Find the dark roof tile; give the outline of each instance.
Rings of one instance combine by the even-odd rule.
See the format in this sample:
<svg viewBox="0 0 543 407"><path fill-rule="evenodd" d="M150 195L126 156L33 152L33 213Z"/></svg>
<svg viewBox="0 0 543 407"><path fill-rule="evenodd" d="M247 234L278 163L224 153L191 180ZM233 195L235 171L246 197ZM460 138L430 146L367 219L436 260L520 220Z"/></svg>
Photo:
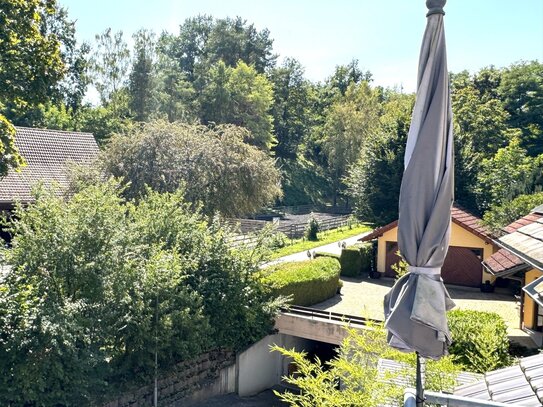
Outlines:
<svg viewBox="0 0 543 407"><path fill-rule="evenodd" d="M28 202L32 201L31 191L34 185L41 181L48 185L55 182L61 187L68 187L67 170L67 164L71 162L87 164L96 158L98 151L98 147L92 134L86 133L16 127L15 143L20 153L24 158L27 165L19 172L9 171L7 175L0 179L0 203L10 204L15 201Z"/></svg>

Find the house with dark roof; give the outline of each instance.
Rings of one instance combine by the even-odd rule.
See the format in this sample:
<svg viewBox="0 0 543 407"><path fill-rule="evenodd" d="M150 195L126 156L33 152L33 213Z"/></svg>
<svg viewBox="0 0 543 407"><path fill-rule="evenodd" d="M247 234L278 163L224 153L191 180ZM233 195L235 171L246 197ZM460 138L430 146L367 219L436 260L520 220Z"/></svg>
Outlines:
<svg viewBox="0 0 543 407"><path fill-rule="evenodd" d="M531 213L504 228L504 235L494 241L501 248L483 263L486 270L494 276L518 281L522 287L521 300L520 327L528 333L539 346L543 346L543 205L533 209Z"/></svg>
<svg viewBox="0 0 543 407"><path fill-rule="evenodd" d="M495 277L483 269L481 262L499 249L493 242L493 237L489 230L482 225L480 219L459 206L455 204L451 210L451 236L449 250L442 269L442 277L445 283L473 287L479 287L486 281L494 282ZM371 233L359 240L364 241L376 241L377 248L376 255L376 270L388 277L394 277L395 273L392 266L401 260L398 255L397 234L398 222L395 221L387 225L376 229Z"/></svg>
<svg viewBox="0 0 543 407"><path fill-rule="evenodd" d="M16 127L15 144L19 151L26 161L26 166L18 172L12 170L5 176L0 179L0 210L11 210L15 202L28 203L32 201L32 189L37 183L42 182L46 185L57 184L61 189L68 187L68 163L89 164L96 159L99 149L94 137L91 133L72 132L66 131Z"/></svg>

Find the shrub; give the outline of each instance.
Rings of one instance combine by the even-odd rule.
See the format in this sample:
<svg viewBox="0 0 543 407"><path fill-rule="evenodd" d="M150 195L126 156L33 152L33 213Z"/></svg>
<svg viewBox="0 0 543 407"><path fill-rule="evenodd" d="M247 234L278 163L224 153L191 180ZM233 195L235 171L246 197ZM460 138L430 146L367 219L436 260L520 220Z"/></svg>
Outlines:
<svg viewBox="0 0 543 407"><path fill-rule="evenodd" d="M305 238L311 241L317 241L318 239L318 234L320 226L317 219L311 213L311 215L308 221L305 231Z"/></svg>
<svg viewBox="0 0 543 407"><path fill-rule="evenodd" d="M321 302L335 295L339 286L339 282L340 266L337 260L325 257L321 257L314 260L284 263L271 267L270 272L264 279L265 284L269 286L274 294L278 296L292 296L292 304L296 305L307 306Z"/></svg>
<svg viewBox="0 0 543 407"><path fill-rule="evenodd" d="M343 249L340 256L341 274L342 276L353 277L360 275L362 266L362 259L359 247L354 246L350 246Z"/></svg>
<svg viewBox="0 0 543 407"><path fill-rule="evenodd" d="M340 257L341 271L341 275L351 277L359 276L362 272L368 272L371 270L373 251L371 243L358 243L343 249Z"/></svg>
<svg viewBox="0 0 543 407"><path fill-rule="evenodd" d="M468 310L453 310L448 313L449 326L451 331L453 342L449 350L457 362L463 363L467 369L481 373L507 366L510 364L510 357L507 350L509 346L506 325L502 318L496 313Z"/></svg>
<svg viewBox="0 0 543 407"><path fill-rule="evenodd" d="M8 230L14 237L11 249L0 244L0 261L13 267L0 283L0 372L0 405L22 406L97 405L100 400L123 390L123 386L148 382L154 373L155 351L161 372L208 349L220 347L239 349L265 336L273 326L274 307L269 291L255 276L260 275L258 248L231 248L227 233L215 222L210 222L182 201L183 192L161 194L149 191L147 195L135 203L124 201L117 183L112 181L84 189L66 201L52 192L41 191L32 205L17 207L14 215L7 223Z"/></svg>
<svg viewBox="0 0 543 407"><path fill-rule="evenodd" d="M287 244L289 239L288 239L287 235L281 232L276 232L271 234L268 244L270 249L275 250L275 249L279 249L285 247Z"/></svg>

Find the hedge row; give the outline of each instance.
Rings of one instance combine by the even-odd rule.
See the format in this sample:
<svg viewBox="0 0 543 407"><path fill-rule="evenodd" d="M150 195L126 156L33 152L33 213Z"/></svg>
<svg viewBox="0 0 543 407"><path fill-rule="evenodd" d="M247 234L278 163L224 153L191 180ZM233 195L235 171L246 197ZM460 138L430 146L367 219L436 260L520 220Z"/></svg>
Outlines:
<svg viewBox="0 0 543 407"><path fill-rule="evenodd" d="M322 252L317 252L314 257L329 257L338 259L341 267L341 276L352 277L356 277L363 273L369 273L371 269L373 251L371 243L360 243L344 248L339 256L334 254Z"/></svg>
<svg viewBox="0 0 543 407"><path fill-rule="evenodd" d="M270 287L275 295L292 296L291 304L303 306L309 306L323 301L334 296L337 292L339 285L340 265L336 259L325 257L321 257L313 260L298 262L283 263L270 268L268 273L264 279L264 283Z"/></svg>

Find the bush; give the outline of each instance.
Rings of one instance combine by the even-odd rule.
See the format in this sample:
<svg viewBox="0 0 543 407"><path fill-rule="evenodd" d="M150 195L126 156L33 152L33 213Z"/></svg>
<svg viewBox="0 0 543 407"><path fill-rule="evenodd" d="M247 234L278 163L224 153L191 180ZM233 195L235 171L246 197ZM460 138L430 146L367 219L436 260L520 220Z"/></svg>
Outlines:
<svg viewBox="0 0 543 407"><path fill-rule="evenodd" d="M362 259L359 247L354 246L350 246L342 250L340 258L341 272L341 276L354 277L360 275L362 266Z"/></svg>
<svg viewBox="0 0 543 407"><path fill-rule="evenodd" d="M13 269L0 283L0 372L0 405L22 406L99 405L99 401L122 391L124 386L148 383L153 374L156 351L160 371L164 372L176 363L213 348L240 349L266 335L272 329L275 304L271 303L271 293L255 277L260 274L258 248L232 248L227 233L220 228L218 222L210 222L182 201L183 192L160 194L149 191L138 203L126 202L117 183L107 182L83 190L66 201L49 191L41 191L32 205L17 207L14 216L7 222L8 230L14 237L12 249L0 244L0 265L9 264Z"/></svg>
<svg viewBox="0 0 543 407"><path fill-rule="evenodd" d="M284 263L271 267L270 272L264 279L265 284L269 286L274 294L278 296L292 296L292 305L309 306L323 301L336 295L339 284L340 265L336 259L324 257L321 257L314 260Z"/></svg>
<svg viewBox="0 0 543 407"><path fill-rule="evenodd" d="M457 362L461 363L469 370L482 373L510 365L510 357L508 351L509 345L506 325L502 318L495 313L469 310L453 310L448 313L448 318L453 342L449 350Z"/></svg>
<svg viewBox="0 0 543 407"><path fill-rule="evenodd" d="M273 250L279 249L285 247L288 243L289 239L288 239L287 235L281 232L276 232L271 234L268 244L269 248Z"/></svg>
<svg viewBox="0 0 543 407"><path fill-rule="evenodd" d="M362 243L360 244L356 244L343 249L340 257L341 271L341 276L354 277L358 276L363 272L369 272L371 268L373 251L371 243Z"/></svg>
<svg viewBox="0 0 543 407"><path fill-rule="evenodd" d="M310 219L309 217L308 223L305 230L305 237L310 241L317 241L318 239L318 234L320 226L317 219L311 214Z"/></svg>

